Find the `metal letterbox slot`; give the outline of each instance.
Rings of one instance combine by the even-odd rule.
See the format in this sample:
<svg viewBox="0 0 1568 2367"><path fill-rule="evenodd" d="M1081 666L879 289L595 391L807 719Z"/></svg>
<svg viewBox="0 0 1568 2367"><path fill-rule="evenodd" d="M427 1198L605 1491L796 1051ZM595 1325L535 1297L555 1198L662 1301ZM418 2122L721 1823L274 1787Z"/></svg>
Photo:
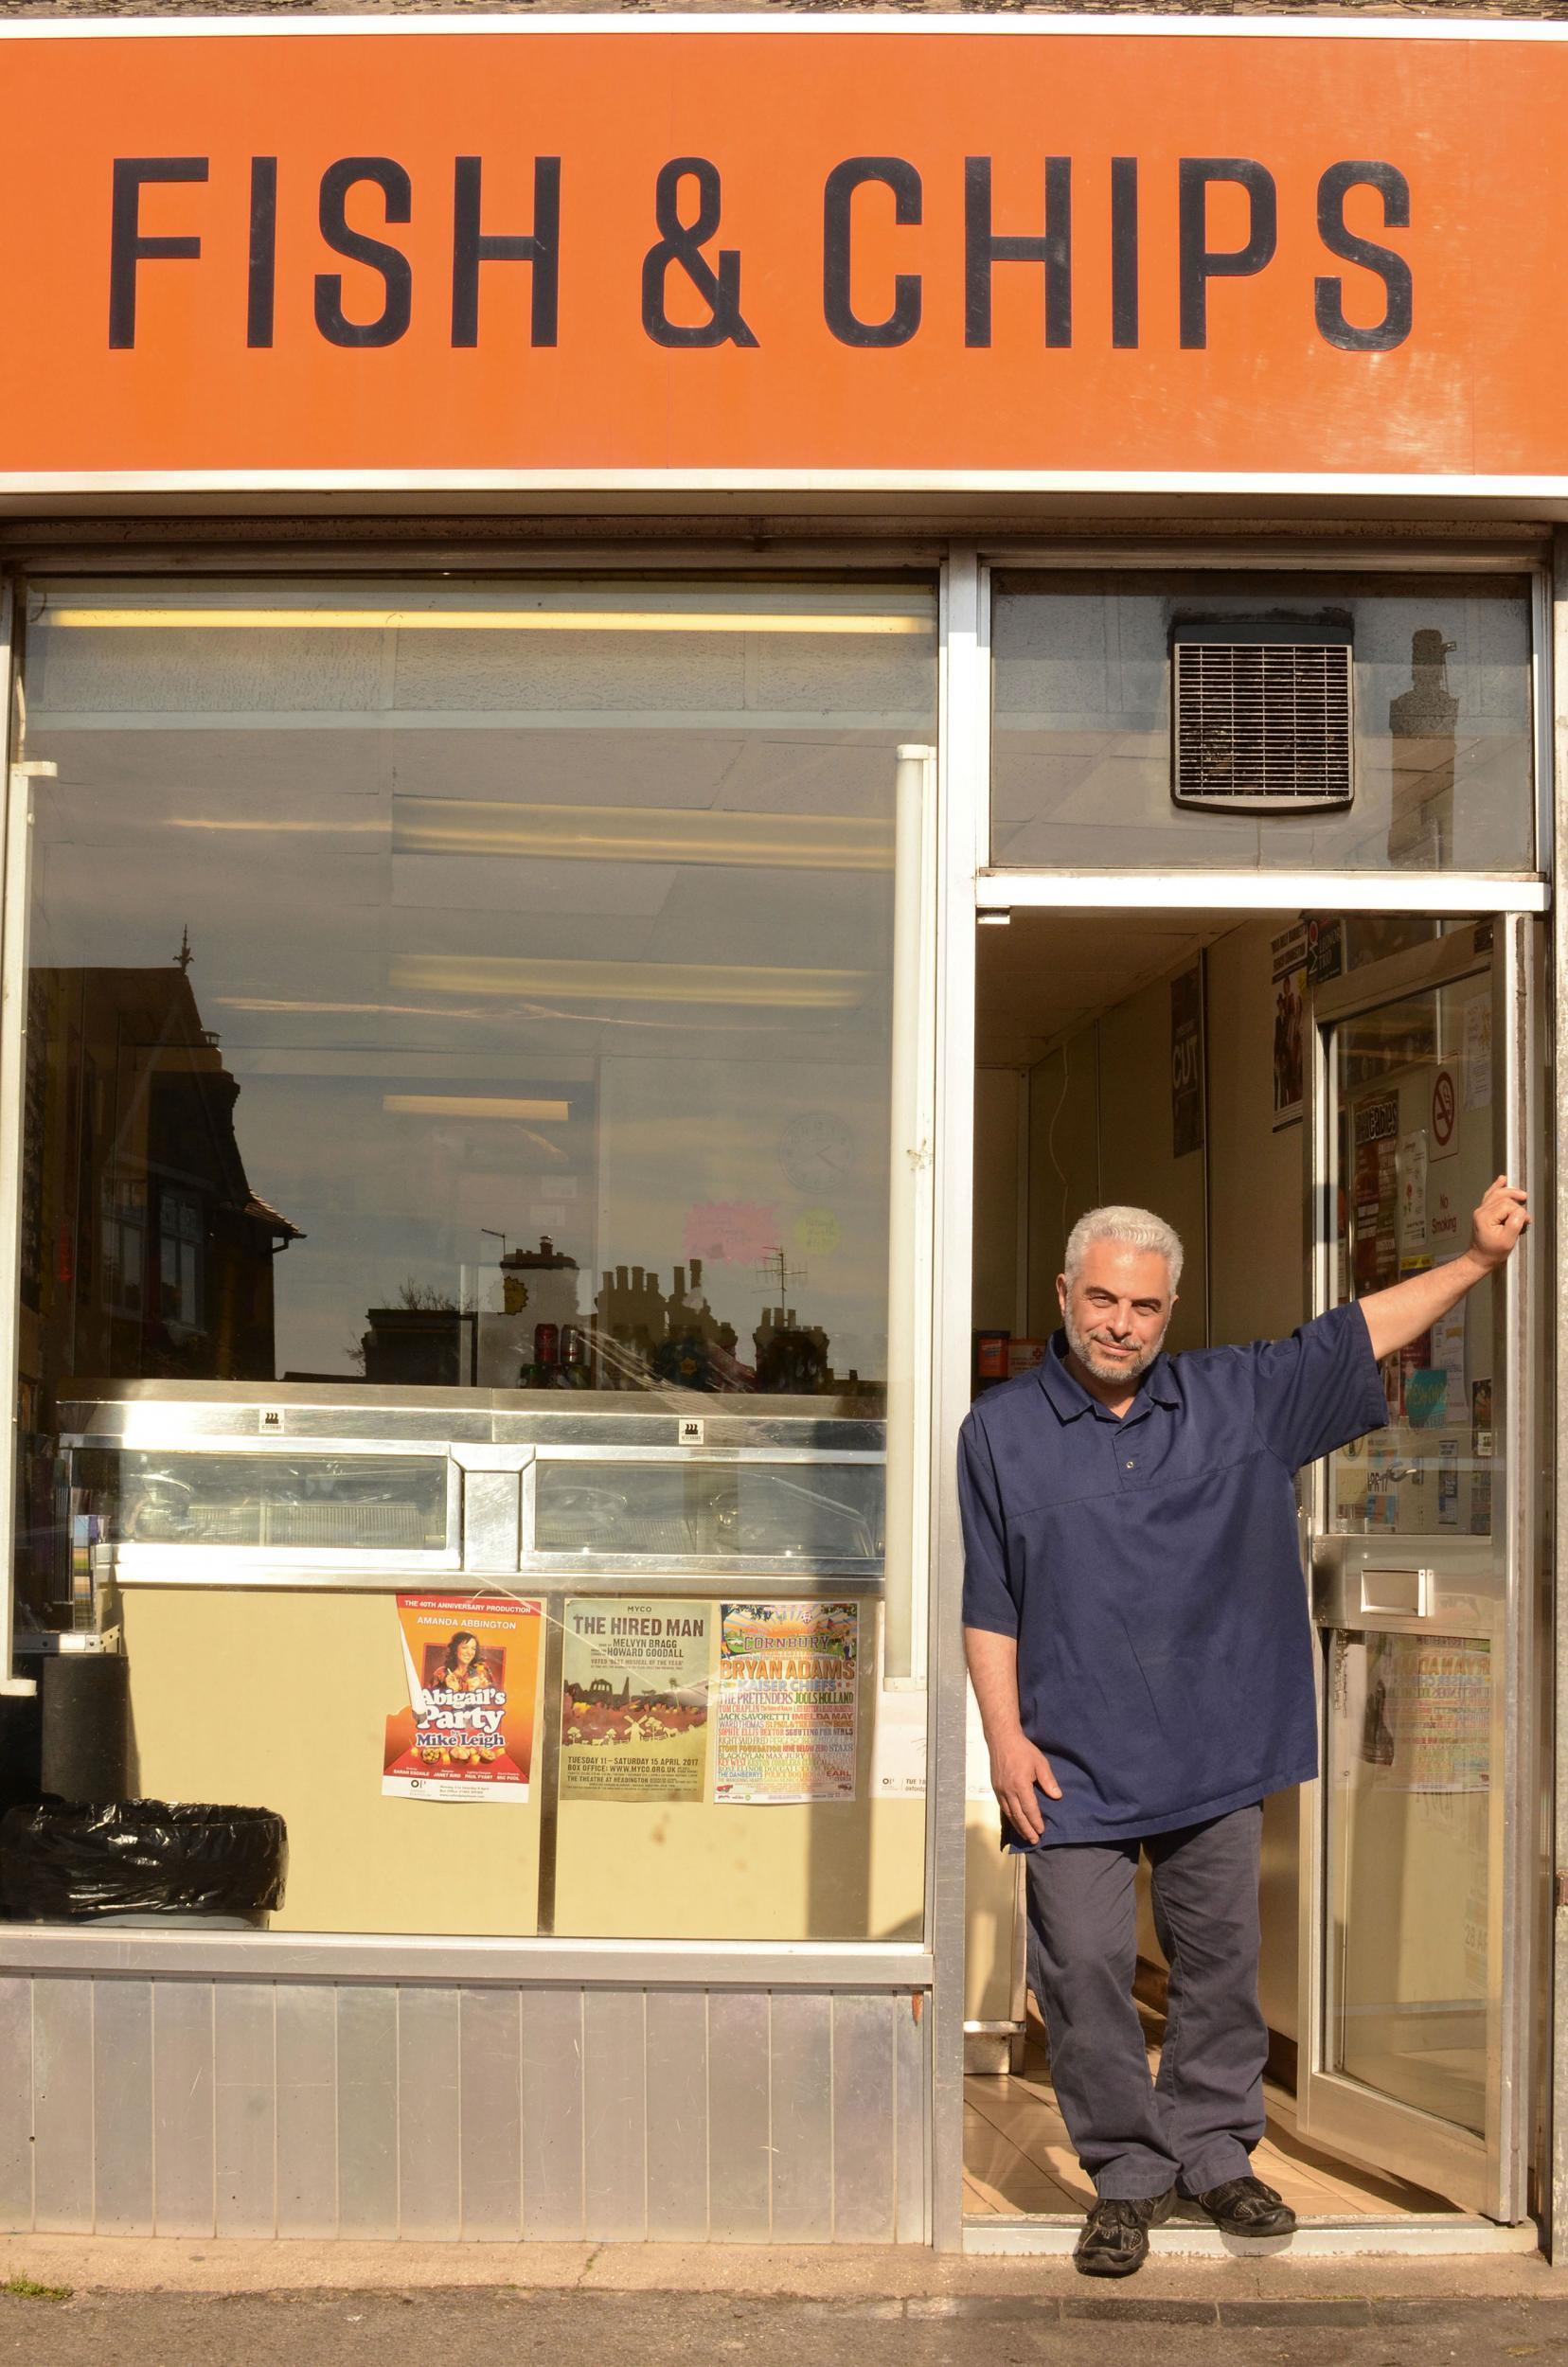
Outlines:
<svg viewBox="0 0 1568 2367"><path fill-rule="evenodd" d="M1417 1617L1428 1615L1431 1606L1433 1574L1430 1569L1371 1569L1363 1567L1361 1573L1361 1609L1363 1613Z"/></svg>

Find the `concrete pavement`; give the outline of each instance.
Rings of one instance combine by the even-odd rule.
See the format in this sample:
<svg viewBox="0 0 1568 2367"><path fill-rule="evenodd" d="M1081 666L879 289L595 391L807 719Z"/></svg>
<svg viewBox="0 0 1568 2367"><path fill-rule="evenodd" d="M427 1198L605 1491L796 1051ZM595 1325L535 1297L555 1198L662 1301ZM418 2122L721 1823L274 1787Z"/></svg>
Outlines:
<svg viewBox="0 0 1568 2367"><path fill-rule="evenodd" d="M649 2367L767 2351L794 2367L1135 2367L1157 2360L1171 2367L1318 2367L1346 2359L1376 2367L1495 2367L1528 2358L1568 2366L1568 2276L1533 2254L1327 2259L1156 2259L1136 2278L1113 2287L1080 2279L1063 2258L945 2258L917 2250L306 2242L8 2236L0 2240L0 2360L45 2356L68 2367L368 2367L449 2354L535 2363L612 2356Z"/></svg>
<svg viewBox="0 0 1568 2367"><path fill-rule="evenodd" d="M677 2288L534 2286L234 2292L83 2289L58 2301L0 2294L0 2360L42 2358L71 2367L387 2367L389 2361L456 2358L525 2363L612 2359L650 2367L771 2357L784 2367L1334 2367L1346 2360L1371 2367L1495 2367L1535 2358L1547 2367L1568 2356L1568 2293L1557 2287L1500 2294L1322 2292L1270 2298L1100 2290L1077 2278L1072 2292L1045 2290L1040 2279L1011 2278L1012 2291L882 2297L763 2295Z"/></svg>

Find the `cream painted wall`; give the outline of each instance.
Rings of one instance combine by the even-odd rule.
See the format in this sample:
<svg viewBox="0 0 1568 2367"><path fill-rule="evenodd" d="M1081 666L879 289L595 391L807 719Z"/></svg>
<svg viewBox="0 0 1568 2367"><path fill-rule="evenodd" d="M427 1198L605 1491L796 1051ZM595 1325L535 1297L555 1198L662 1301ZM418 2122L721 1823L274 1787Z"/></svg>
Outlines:
<svg viewBox="0 0 1568 2367"><path fill-rule="evenodd" d="M137 1788L147 1797L261 1805L283 1814L290 1835L290 1876L275 1930L508 1936L529 1934L536 1927L540 1822L537 1788L526 1804L447 1804L382 1796L384 1717L407 1699L398 1624L388 1593L127 1588L124 1604ZM924 1801L873 1797L871 1756L877 1703L874 1636L863 1649L857 1801L812 1807L562 1803L558 1842L556 1931L576 1936L824 1939L918 1937L923 1902Z"/></svg>
<svg viewBox="0 0 1568 2367"><path fill-rule="evenodd" d="M1208 951L1209 1189L1213 1261L1211 1300L1213 1344L1286 1335L1301 1322L1305 1311L1303 1132L1300 1123L1273 1130L1273 1033L1274 1000L1271 978L1271 940L1288 922L1284 916L1249 923L1221 939Z"/></svg>
<svg viewBox="0 0 1568 2367"><path fill-rule="evenodd" d="M971 1327L1016 1329L1018 1167L1021 1092L1019 1071L1009 1068L980 1068L976 1073Z"/></svg>
<svg viewBox="0 0 1568 2367"><path fill-rule="evenodd" d="M1048 1338L1059 1325L1055 1282L1061 1268L1067 1232L1079 1215L1099 1198L1098 1093L1096 1032L1091 1027L1069 1041L1031 1071L1029 1116L1029 1327L1032 1337Z"/></svg>
<svg viewBox="0 0 1568 2367"><path fill-rule="evenodd" d="M1170 983L1166 977L1109 1011L1099 1022L1100 1095L1100 1199L1104 1201L1146 1205L1173 1224L1184 1241L1185 1260L1178 1302L1167 1339L1171 1350L1205 1344L1204 1157L1199 1150L1175 1158L1172 1133Z"/></svg>
<svg viewBox="0 0 1568 2367"><path fill-rule="evenodd" d="M1209 1192L1213 1256L1211 1300L1215 1344L1287 1335L1305 1318L1303 1128L1299 1123L1274 1131L1272 937L1289 923L1290 915L1249 922L1220 940L1208 952ZM1292 1790L1274 1795L1265 1804L1261 1893L1263 1945L1259 1993L1269 2026L1288 2038L1297 2037L1300 1793Z"/></svg>

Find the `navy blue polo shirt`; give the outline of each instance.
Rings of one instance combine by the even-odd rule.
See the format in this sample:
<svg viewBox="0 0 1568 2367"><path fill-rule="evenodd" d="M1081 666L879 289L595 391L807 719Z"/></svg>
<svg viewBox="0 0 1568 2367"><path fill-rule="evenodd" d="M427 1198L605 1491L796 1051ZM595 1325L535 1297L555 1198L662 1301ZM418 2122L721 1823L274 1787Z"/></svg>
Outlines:
<svg viewBox="0 0 1568 2367"><path fill-rule="evenodd" d="M1039 1796L1048 1843L1124 1839L1176 1828L1222 1814L1317 1774L1317 1732L1309 1611L1299 1551L1293 1476L1303 1465L1386 1423L1386 1402L1362 1309L1351 1302L1308 1324L1284 1341L1159 1356L1119 1420L1071 1377L1060 1331L1042 1366L982 1396L960 1433L959 1479L966 1557L964 1624L1017 1638L1021 1723L1052 1763L1063 1798Z"/></svg>

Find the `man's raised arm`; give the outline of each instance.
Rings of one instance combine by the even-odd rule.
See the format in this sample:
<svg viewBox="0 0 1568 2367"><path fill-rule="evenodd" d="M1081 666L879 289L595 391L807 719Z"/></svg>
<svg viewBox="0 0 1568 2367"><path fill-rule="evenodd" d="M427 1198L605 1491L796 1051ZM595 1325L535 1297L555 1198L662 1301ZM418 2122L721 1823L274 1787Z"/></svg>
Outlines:
<svg viewBox="0 0 1568 2367"><path fill-rule="evenodd" d="M1358 1301L1367 1326L1374 1356L1381 1361L1417 1339L1476 1285L1504 1265L1530 1222L1524 1192L1499 1176L1488 1187L1473 1216L1470 1243L1463 1254Z"/></svg>

